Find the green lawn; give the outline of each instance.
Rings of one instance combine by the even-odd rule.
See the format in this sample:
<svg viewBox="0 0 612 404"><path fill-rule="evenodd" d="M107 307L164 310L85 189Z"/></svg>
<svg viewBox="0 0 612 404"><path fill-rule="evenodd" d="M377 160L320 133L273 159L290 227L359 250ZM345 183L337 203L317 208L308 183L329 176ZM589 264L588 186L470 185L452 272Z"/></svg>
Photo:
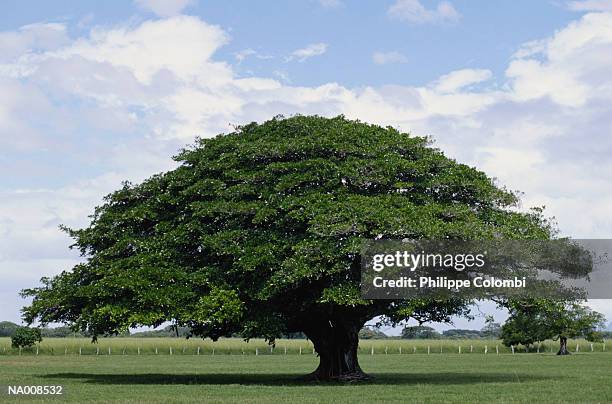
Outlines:
<svg viewBox="0 0 612 404"><path fill-rule="evenodd" d="M63 385L65 394L58 401L81 402L95 401L102 402L285 402L462 402L612 402L612 353L587 352L563 357L547 354L530 354L472 355L460 354L362 355L361 362L365 371L375 376L373 382L349 384L319 384L301 381L298 377L316 368L317 358L312 355L140 355L38 355L0 355L0 402L20 402L27 399L6 396L7 385Z"/></svg>

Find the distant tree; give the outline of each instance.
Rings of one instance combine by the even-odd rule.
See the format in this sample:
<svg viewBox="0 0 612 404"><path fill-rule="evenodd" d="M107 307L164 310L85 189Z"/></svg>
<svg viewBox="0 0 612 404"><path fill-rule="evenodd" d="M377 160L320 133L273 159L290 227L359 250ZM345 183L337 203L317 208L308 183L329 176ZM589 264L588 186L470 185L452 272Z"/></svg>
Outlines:
<svg viewBox="0 0 612 404"><path fill-rule="evenodd" d="M42 342L41 330L38 328L22 327L18 327L15 332L11 338L12 342L12 346L15 348L25 348L30 347L37 343Z"/></svg>
<svg viewBox="0 0 612 404"><path fill-rule="evenodd" d="M43 338L57 338L76 337L80 337L84 336L81 333L73 331L70 327L62 326L61 327L47 328L41 328L41 334Z"/></svg>
<svg viewBox="0 0 612 404"><path fill-rule="evenodd" d="M451 329L443 331L442 335L444 338L455 339L477 339L481 338L480 331L476 330L466 329Z"/></svg>
<svg viewBox="0 0 612 404"><path fill-rule="evenodd" d="M401 334L401 338L406 339L438 339L441 337L440 333L431 327L419 325L420 326L408 326L403 329Z"/></svg>
<svg viewBox="0 0 612 404"><path fill-rule="evenodd" d="M366 327L365 327L360 330L359 334L359 338L362 339L384 339L389 337L383 332L376 328Z"/></svg>
<svg viewBox="0 0 612 404"><path fill-rule="evenodd" d="M500 323L495 322L493 316L487 315L485 319L485 325L480 331L480 336L484 338L488 338L495 339L501 337L501 327Z"/></svg>
<svg viewBox="0 0 612 404"><path fill-rule="evenodd" d="M162 329L156 330L151 330L138 332L131 334L125 336L135 337L139 338L156 337L168 338L177 337L190 337L190 332L189 328L185 327L178 326L172 325L168 325Z"/></svg>
<svg viewBox="0 0 612 404"><path fill-rule="evenodd" d="M0 322L0 337L12 337L15 332L19 326L17 324L7 321L2 321L4 322Z"/></svg>
<svg viewBox="0 0 612 404"><path fill-rule="evenodd" d="M602 335L598 330L604 328L604 316L576 302L557 301L548 299L528 299L530 300L513 301L508 303L510 316L502 328L502 341L507 346L519 344L528 346L548 339L559 340L560 344L558 355L568 355L567 342L568 338L583 337L589 341L601 341Z"/></svg>

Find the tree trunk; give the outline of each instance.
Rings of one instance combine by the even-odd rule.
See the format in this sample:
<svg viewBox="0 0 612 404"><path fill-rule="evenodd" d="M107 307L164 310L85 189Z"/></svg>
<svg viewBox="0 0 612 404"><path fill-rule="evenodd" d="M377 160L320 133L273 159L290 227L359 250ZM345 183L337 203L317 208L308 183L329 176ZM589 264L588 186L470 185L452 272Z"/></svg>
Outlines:
<svg viewBox="0 0 612 404"><path fill-rule="evenodd" d="M346 381L359 380L369 380L371 377L363 372L359 365L357 356L359 339L358 334L363 324L356 322L337 320L329 320L324 322L318 321L316 325L305 333L313 343L316 351L318 353L320 362L318 367L314 372L307 376L308 379L320 381L331 380L342 380Z"/></svg>
<svg viewBox="0 0 612 404"><path fill-rule="evenodd" d="M567 348L567 337L562 336L559 338L560 344L560 348L557 354L558 355L569 355L570 353L568 349Z"/></svg>

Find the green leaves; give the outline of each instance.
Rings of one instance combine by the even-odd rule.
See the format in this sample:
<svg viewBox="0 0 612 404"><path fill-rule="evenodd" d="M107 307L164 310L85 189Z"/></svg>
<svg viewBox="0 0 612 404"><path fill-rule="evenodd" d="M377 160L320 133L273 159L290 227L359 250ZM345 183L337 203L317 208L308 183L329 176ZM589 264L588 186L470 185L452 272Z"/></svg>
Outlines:
<svg viewBox="0 0 612 404"><path fill-rule="evenodd" d="M271 339L287 330L300 331L308 321L330 318L341 310L345 318L365 319L382 315L394 322L411 317L443 321L452 315L465 313L466 302L363 301L359 295L360 251L361 241L376 238L548 238L553 230L539 212L524 214L505 209L517 201L513 194L497 187L484 173L445 157L439 150L429 147L429 140L385 128L339 117L297 116L286 119L279 117L261 124L252 123L238 128L232 133L200 140L174 157L180 166L136 185L126 183L95 209L90 226L78 230L66 229L87 261L50 280L43 280L43 286L22 292L34 300L23 312L27 321L66 322L91 334L116 333L127 327L162 324L167 321L190 327L194 335L215 337L241 331L245 337L263 335Z"/></svg>

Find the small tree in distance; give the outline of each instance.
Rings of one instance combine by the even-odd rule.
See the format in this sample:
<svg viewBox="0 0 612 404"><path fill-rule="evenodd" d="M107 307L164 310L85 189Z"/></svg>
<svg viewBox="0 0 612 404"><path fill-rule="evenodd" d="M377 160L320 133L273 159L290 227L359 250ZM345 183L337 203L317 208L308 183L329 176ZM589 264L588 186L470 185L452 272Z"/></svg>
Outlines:
<svg viewBox="0 0 612 404"><path fill-rule="evenodd" d="M407 326L402 330L401 337L403 339L439 339L441 336L441 334L431 327L427 326L420 325L416 326Z"/></svg>
<svg viewBox="0 0 612 404"><path fill-rule="evenodd" d="M18 327L11 338L13 348L26 348L31 347L38 343L42 342L41 330L38 328L22 327Z"/></svg>
<svg viewBox="0 0 612 404"><path fill-rule="evenodd" d="M502 328L502 338L504 345L508 346L520 344L527 346L550 339L559 340L560 344L558 355L570 355L567 345L568 338L584 337L588 341L601 341L602 335L597 331L605 325L605 319L603 315L588 308L576 302L568 302L545 299L532 299L525 301L508 302L510 316Z"/></svg>

